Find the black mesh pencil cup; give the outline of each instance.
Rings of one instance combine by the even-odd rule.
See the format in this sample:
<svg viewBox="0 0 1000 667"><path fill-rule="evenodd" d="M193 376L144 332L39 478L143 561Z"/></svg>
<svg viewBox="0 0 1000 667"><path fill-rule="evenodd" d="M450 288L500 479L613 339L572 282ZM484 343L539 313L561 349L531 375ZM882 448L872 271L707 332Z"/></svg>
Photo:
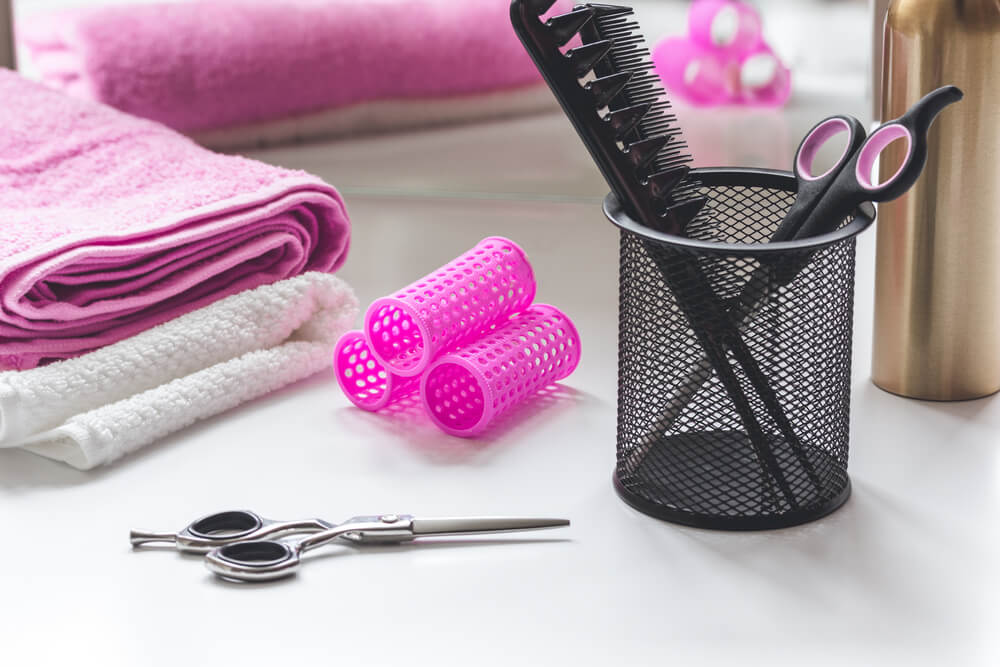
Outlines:
<svg viewBox="0 0 1000 667"><path fill-rule="evenodd" d="M847 471L856 235L873 223L874 211L868 204L860 208L832 234L781 243L767 243L794 200L796 181L790 173L758 170L706 169L691 171L708 200L709 213L694 221L683 238L656 232L628 218L612 195L605 202L605 214L621 229L619 378L616 489L627 503L651 516L692 526L736 530L777 528L814 520L839 508L851 493Z"/></svg>

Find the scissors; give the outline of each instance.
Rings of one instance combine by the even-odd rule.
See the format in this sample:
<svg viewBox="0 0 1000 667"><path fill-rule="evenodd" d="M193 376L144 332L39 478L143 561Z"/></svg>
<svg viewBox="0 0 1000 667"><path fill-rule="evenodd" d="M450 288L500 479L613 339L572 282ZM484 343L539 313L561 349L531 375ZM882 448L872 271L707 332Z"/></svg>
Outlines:
<svg viewBox="0 0 1000 667"><path fill-rule="evenodd" d="M354 517L337 525L319 518L296 521L270 521L250 511L240 510L217 513L197 520L178 533L151 533L132 530L129 541L135 546L160 542L173 543L179 551L206 554L206 565L210 571L224 578L245 581L263 581L283 578L294 574L299 567L301 554L343 538L359 545L404 543L422 537L478 534L532 530L567 526L571 523L565 519L509 517L416 518L410 515L389 514ZM277 541L277 537L304 533L308 536L295 543Z"/></svg>
<svg viewBox="0 0 1000 667"><path fill-rule="evenodd" d="M834 116L822 121L809 132L798 148L794 163L794 173L798 182L797 198L783 222L772 236L772 242L800 239L833 231L862 203L892 201L908 191L919 177L927 158L927 134L933 121L944 108L962 99L963 92L956 86L945 86L930 93L917 102L902 117L887 122L867 137L863 125L856 119L849 116ZM871 173L876 161L886 148L897 140L906 140L906 156L893 175L881 183L872 182ZM812 173L813 160L828 140L848 132L848 140L842 154L830 169L819 175Z"/></svg>

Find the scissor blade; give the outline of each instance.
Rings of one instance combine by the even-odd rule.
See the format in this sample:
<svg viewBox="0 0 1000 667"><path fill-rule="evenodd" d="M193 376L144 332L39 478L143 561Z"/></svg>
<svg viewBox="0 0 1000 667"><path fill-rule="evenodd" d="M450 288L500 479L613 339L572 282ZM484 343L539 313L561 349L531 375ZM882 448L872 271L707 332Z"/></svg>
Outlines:
<svg viewBox="0 0 1000 667"><path fill-rule="evenodd" d="M488 517L459 517L455 518L416 518L412 520L411 527L412 532L415 536L428 535L469 534L533 530L568 526L571 522L566 519L544 518Z"/></svg>

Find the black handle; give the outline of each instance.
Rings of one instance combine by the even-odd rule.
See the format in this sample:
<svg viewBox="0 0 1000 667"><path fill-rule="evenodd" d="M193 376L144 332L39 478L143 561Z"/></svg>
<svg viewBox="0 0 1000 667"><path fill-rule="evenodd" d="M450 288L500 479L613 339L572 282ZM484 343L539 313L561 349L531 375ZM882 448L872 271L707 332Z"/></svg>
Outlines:
<svg viewBox="0 0 1000 667"><path fill-rule="evenodd" d="M814 210L803 223L796 238L802 238L827 233L836 229L849 216L856 206L866 201L885 202L898 198L910 189L918 179L926 162L928 146L928 132L935 118L948 106L962 99L963 92L955 86L945 86L930 93L916 103L900 118L886 123L870 136L865 144L844 168ZM880 136L893 136L894 126L903 128L909 135L910 149L898 172L886 184L869 188L859 181L859 176L867 180L868 174L859 173L870 168L875 156L886 146L880 140Z"/></svg>
<svg viewBox="0 0 1000 667"><path fill-rule="evenodd" d="M854 154L860 150L868 136L863 124L855 118L848 116L835 116L820 122L809 132L798 148L794 160L794 167L798 188L795 202L780 225L771 236L771 241L786 241L798 238L802 227L820 201ZM829 173L817 178L812 178L801 170L803 159L803 151L809 151L812 147L810 141L821 128L838 122L847 128L848 140L844 153ZM819 141L824 143L829 136Z"/></svg>

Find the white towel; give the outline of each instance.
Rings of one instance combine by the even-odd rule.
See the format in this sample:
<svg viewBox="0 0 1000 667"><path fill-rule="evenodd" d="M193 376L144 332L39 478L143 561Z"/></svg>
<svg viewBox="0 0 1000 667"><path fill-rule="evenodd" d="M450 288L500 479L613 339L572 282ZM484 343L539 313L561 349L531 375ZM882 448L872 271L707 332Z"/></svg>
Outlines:
<svg viewBox="0 0 1000 667"><path fill-rule="evenodd" d="M175 431L329 367L337 338L354 324L359 306L351 288L340 279L324 273L307 274L239 293L124 340L82 356L35 369L0 373L0 447L20 447L84 470L107 463Z"/></svg>

